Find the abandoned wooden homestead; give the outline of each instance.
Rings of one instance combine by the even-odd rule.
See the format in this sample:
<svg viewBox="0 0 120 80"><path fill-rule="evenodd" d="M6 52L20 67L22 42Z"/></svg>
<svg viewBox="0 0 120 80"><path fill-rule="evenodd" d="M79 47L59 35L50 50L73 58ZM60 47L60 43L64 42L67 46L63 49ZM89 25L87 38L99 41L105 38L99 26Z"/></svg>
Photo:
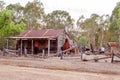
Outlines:
<svg viewBox="0 0 120 80"><path fill-rule="evenodd" d="M43 30L26 30L24 31L19 35L15 37L11 37L9 38L15 39L17 40L16 47L17 50L20 49L20 53L23 54L25 54L25 52L28 54L35 54L42 53L44 49L45 53L49 54L47 55L50 56L50 53L57 53L61 51L61 47L62 47L65 41L65 39L68 39L68 37L64 29L45 29Z"/></svg>

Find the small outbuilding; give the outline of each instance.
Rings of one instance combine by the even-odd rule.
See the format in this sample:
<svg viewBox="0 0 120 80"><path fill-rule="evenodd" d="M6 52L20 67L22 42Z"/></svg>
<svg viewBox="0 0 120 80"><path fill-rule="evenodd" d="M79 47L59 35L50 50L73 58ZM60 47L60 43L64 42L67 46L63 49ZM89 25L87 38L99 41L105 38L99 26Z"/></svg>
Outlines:
<svg viewBox="0 0 120 80"><path fill-rule="evenodd" d="M65 42L65 39L69 39L69 36L68 38L67 34L64 29L44 29L42 30L26 30L22 32L22 33L15 37L11 37L9 38L15 39L17 40L16 47L17 50L20 50L21 55L22 54L27 54L25 53L30 54L35 54L42 53L44 49L45 53L49 53L48 54L49 57L50 53L59 53L61 50L61 48Z"/></svg>

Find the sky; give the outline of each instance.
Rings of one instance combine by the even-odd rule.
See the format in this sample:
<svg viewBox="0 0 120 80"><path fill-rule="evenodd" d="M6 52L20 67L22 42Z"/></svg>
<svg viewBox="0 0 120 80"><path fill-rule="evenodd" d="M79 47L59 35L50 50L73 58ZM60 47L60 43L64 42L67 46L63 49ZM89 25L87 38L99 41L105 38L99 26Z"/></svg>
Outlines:
<svg viewBox="0 0 120 80"><path fill-rule="evenodd" d="M111 15L112 11L116 5L117 2L120 2L120 0L39 0L42 2L45 9L45 12L46 14L52 12L54 10L64 10L68 12L69 12L69 13L73 19L77 20L81 15L83 15L87 18L88 17L93 13L100 14L98 15L107 14ZM4 0L4 1L7 5L11 3L19 3L24 6L26 4L27 4L28 1L34 1L32 0Z"/></svg>

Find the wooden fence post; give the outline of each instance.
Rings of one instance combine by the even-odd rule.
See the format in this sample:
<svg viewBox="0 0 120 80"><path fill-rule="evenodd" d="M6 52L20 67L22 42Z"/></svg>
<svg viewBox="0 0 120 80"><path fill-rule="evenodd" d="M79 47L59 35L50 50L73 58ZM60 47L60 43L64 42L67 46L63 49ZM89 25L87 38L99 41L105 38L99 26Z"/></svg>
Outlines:
<svg viewBox="0 0 120 80"><path fill-rule="evenodd" d="M60 58L62 61L63 57L63 52L61 52L60 54Z"/></svg>
<svg viewBox="0 0 120 80"><path fill-rule="evenodd" d="M80 57L82 61L83 54L82 50L81 53Z"/></svg>
<svg viewBox="0 0 120 80"><path fill-rule="evenodd" d="M114 52L112 50L112 54L111 59L112 57L111 62L112 64L114 60Z"/></svg>
<svg viewBox="0 0 120 80"><path fill-rule="evenodd" d="M45 58L45 50L43 48L42 53L42 58L46 59Z"/></svg>

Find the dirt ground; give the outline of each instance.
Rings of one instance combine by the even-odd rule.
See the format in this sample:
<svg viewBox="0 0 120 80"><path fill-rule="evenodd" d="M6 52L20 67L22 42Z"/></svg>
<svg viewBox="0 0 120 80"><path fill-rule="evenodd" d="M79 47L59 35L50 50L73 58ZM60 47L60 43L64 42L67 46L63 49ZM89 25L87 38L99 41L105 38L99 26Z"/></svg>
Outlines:
<svg viewBox="0 0 120 80"><path fill-rule="evenodd" d="M0 56L0 80L120 80L120 63L110 63L109 60L107 62L106 60L104 61L95 62L91 60L92 61L87 61L85 62L80 60L80 57L64 57L61 61L59 57L51 57L44 59L40 58L28 57L6 57ZM87 58L89 56L84 56L84 58Z"/></svg>
<svg viewBox="0 0 120 80"><path fill-rule="evenodd" d="M0 65L0 80L120 80L120 79L119 75L114 75L102 74L94 73L80 72L70 71L56 70L44 69L32 68L22 67L12 66L4 65Z"/></svg>

